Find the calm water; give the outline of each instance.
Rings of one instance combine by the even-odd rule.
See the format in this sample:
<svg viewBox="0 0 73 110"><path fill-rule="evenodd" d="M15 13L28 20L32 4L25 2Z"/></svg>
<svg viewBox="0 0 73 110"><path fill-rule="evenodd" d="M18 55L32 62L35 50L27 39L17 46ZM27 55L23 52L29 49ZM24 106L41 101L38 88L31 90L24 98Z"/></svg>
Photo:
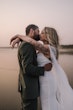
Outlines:
<svg viewBox="0 0 73 110"><path fill-rule="evenodd" d="M19 69L17 58L17 50L15 49L11 50L13 49L0 49L0 110L20 110L21 100L20 95L17 90L18 88L17 89L18 83L18 69L19 71L18 67ZM73 87L73 55L65 54L61 54L59 57L59 62L64 69L67 75L71 86Z"/></svg>

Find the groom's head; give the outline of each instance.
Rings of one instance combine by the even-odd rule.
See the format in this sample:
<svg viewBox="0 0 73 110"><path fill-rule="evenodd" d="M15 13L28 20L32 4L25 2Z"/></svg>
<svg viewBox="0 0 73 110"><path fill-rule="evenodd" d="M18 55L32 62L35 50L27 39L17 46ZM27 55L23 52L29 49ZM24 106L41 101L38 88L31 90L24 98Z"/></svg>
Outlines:
<svg viewBox="0 0 73 110"><path fill-rule="evenodd" d="M26 29L26 35L36 40L39 40L40 39L39 34L39 27L37 25L31 24L27 26Z"/></svg>

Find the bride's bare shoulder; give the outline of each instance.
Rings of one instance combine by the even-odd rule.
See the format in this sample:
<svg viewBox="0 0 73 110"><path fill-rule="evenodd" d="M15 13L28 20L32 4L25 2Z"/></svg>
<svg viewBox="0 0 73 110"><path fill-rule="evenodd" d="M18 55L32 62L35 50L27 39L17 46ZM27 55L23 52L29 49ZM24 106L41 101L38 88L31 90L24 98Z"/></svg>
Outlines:
<svg viewBox="0 0 73 110"><path fill-rule="evenodd" d="M40 41L36 41L39 42L40 44L44 44L43 41L39 40Z"/></svg>

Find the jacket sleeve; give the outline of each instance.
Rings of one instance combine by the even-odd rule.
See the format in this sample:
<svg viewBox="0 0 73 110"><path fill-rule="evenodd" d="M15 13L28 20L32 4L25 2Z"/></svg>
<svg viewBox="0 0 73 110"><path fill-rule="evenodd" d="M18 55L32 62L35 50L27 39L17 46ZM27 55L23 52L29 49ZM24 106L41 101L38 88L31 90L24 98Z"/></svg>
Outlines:
<svg viewBox="0 0 73 110"><path fill-rule="evenodd" d="M30 76L38 77L39 76L44 75L44 67L40 67L36 66L33 64L34 60L33 57L34 51L35 51L33 46L31 44L27 43L25 43L22 47L20 52L22 59L22 66L23 70L25 73L26 74ZM36 55L36 54L35 53L35 55ZM37 60L37 59L36 58L36 60Z"/></svg>

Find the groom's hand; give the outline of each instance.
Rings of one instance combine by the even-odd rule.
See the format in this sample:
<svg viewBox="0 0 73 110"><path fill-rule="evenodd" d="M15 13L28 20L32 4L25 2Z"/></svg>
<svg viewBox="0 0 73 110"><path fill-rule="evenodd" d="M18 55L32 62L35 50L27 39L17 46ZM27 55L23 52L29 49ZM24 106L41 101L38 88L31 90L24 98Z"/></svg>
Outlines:
<svg viewBox="0 0 73 110"><path fill-rule="evenodd" d="M47 63L49 64L45 64L44 69L46 71L50 71L52 68L52 63Z"/></svg>

